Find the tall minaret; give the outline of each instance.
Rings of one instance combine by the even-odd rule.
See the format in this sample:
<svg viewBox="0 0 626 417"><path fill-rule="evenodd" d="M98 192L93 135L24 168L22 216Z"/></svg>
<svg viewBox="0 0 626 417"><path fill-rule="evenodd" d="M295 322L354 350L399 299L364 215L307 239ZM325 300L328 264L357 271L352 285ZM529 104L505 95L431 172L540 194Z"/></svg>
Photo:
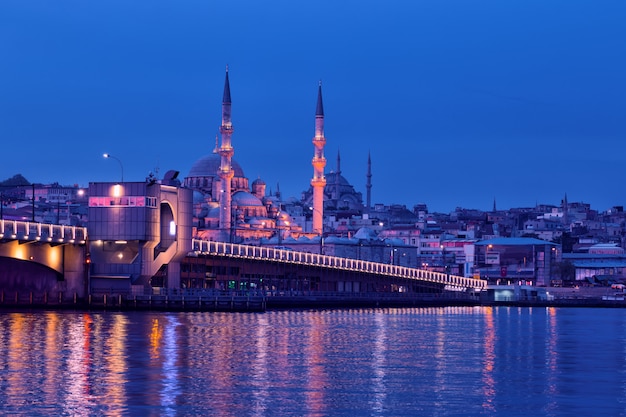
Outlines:
<svg viewBox="0 0 626 417"><path fill-rule="evenodd" d="M222 122L220 127L221 139L221 146L218 151L221 157L221 163L218 174L221 179L221 188L219 221L221 232L221 240L226 241L230 241L231 217L231 205L232 201L231 188L231 181L234 176L234 172L231 163L234 150L231 144L231 137L233 130L231 119L231 101L228 71L228 66L226 66L226 71L225 82L222 105Z"/></svg>
<svg viewBox="0 0 626 417"><path fill-rule="evenodd" d="M369 213L371 209L371 191L372 185L371 180L372 176L371 169L371 161L370 152L368 152L367 171L367 176L366 174L367 179L366 188L366 213Z"/></svg>
<svg viewBox="0 0 626 417"><path fill-rule="evenodd" d="M569 228L569 211L567 195L565 192L564 198L562 202L562 210L563 214L562 219L562 223L567 226L566 230L570 229Z"/></svg>
<svg viewBox="0 0 626 417"><path fill-rule="evenodd" d="M340 183L341 169L340 165L341 163L340 152L338 148L337 153L336 171L335 180L335 193L334 197L336 201L335 207L336 205L337 209L339 206L340 192Z"/></svg>
<svg viewBox="0 0 626 417"><path fill-rule="evenodd" d="M323 234L323 217L324 195L324 188L326 183L326 179L324 175L324 169L326 165L326 160L324 156L324 148L326 141L324 134L324 118L321 80L319 84L315 121L315 135L312 141L314 145L314 156L312 160L312 165L314 169L313 177L311 181L311 185L313 189L313 223L312 227L314 233Z"/></svg>

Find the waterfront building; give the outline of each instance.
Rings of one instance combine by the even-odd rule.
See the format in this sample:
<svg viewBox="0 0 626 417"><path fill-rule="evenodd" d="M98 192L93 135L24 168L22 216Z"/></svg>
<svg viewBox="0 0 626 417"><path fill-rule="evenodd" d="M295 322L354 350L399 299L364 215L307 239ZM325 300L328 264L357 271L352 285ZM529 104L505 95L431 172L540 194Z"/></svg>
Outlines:
<svg viewBox="0 0 626 417"><path fill-rule="evenodd" d="M571 285L596 286L608 286L614 283L621 283L626 282L626 255L623 248L614 243L597 243L589 247L585 252L579 253L566 253L562 254L563 261L569 263L573 269L573 277L568 277L573 279L566 284Z"/></svg>
<svg viewBox="0 0 626 417"><path fill-rule="evenodd" d="M479 275L481 279L487 280L489 284L502 285L514 284L523 285L549 286L551 282L552 271L560 260L561 252L561 246L551 242L533 238L496 238L487 240L482 240L475 243L476 250L474 264L474 274Z"/></svg>
<svg viewBox="0 0 626 417"><path fill-rule="evenodd" d="M89 283L92 293L105 292L129 292L134 287L142 294L145 287L157 287L180 288L180 262L191 251L192 193L190 189L182 187L177 179L178 171L168 171L162 181L89 183L89 249L87 260L89 268Z"/></svg>

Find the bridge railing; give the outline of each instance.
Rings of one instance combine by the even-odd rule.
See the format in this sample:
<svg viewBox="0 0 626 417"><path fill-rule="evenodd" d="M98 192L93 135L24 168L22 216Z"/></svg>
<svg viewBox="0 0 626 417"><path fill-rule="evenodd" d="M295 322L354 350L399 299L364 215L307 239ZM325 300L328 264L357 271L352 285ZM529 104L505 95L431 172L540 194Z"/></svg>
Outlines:
<svg viewBox="0 0 626 417"><path fill-rule="evenodd" d="M192 239L192 250L199 253L222 256L246 258L262 260L271 260L280 262L302 264L310 266L317 266L327 268L348 270L352 271L426 281L446 285L448 290L455 290L469 288L483 289L487 286L484 280L470 278L403 266L386 264L362 260L281 249L266 247L245 245L223 242L208 241Z"/></svg>
<svg viewBox="0 0 626 417"><path fill-rule="evenodd" d="M87 228L85 227L63 225L49 224L35 222L8 220L0 220L0 238L29 241L37 241L55 243L75 243L84 244L87 239Z"/></svg>

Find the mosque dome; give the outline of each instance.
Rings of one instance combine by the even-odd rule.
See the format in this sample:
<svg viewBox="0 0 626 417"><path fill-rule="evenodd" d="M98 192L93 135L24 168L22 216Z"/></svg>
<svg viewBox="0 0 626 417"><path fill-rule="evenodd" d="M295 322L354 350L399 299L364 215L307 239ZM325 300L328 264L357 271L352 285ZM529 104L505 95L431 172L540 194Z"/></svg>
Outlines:
<svg viewBox="0 0 626 417"><path fill-rule="evenodd" d="M258 185L266 185L265 181L264 181L260 178L256 178L252 183L252 187L254 187Z"/></svg>
<svg viewBox="0 0 626 417"><path fill-rule="evenodd" d="M208 212L206 216L207 219L218 220L220 211L219 206L209 206Z"/></svg>
<svg viewBox="0 0 626 417"><path fill-rule="evenodd" d="M262 202L256 197L250 193L245 191L236 191L232 196L232 200L233 204L235 203L239 206L243 206L247 207L254 206L263 206Z"/></svg>
<svg viewBox="0 0 626 417"><path fill-rule="evenodd" d="M193 203L196 204L200 204L205 202L205 198L204 194L197 191L193 191Z"/></svg>
<svg viewBox="0 0 626 417"><path fill-rule="evenodd" d="M221 156L217 153L212 153L199 159L194 163L189 172L188 177L215 177L218 175L218 171L221 165ZM245 177L244 173L240 165L232 158L231 164L235 177Z"/></svg>
<svg viewBox="0 0 626 417"><path fill-rule="evenodd" d="M266 218L254 217L249 220L249 224L252 226L259 227L265 227L269 222Z"/></svg>
<svg viewBox="0 0 626 417"><path fill-rule="evenodd" d="M326 182L327 185L331 186L337 183L337 175L339 178L339 185L342 186L351 186L347 179L342 176L342 175L335 172L332 172L325 174Z"/></svg>
<svg viewBox="0 0 626 417"><path fill-rule="evenodd" d="M369 241L378 239L377 233L372 229L367 227L362 227L352 236L356 239L365 240Z"/></svg>

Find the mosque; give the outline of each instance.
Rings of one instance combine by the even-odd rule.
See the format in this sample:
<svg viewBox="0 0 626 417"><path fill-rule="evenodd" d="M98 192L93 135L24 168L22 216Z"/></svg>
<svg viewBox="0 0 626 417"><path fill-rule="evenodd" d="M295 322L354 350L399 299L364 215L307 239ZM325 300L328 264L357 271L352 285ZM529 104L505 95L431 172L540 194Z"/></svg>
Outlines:
<svg viewBox="0 0 626 417"><path fill-rule="evenodd" d="M233 157L234 153L231 138L234 131L231 118L231 97L228 68L227 67L222 102L221 145L216 135L213 151L195 162L184 180L184 186L193 191L193 220L195 237L207 240L226 241L235 243L273 240L279 242L284 239L304 241L324 234L323 217L343 212L361 215L370 207L371 173L371 162L368 156L367 206L364 206L362 196L341 174L339 152L335 171L325 174L324 169L326 162L323 152L325 141L323 130L323 110L321 82L319 86L316 113L316 131L313 140L315 151L313 161L314 174L309 189L303 192L300 201L282 202L279 190L272 195L267 195L266 183L259 177L250 184L242 168Z"/></svg>

